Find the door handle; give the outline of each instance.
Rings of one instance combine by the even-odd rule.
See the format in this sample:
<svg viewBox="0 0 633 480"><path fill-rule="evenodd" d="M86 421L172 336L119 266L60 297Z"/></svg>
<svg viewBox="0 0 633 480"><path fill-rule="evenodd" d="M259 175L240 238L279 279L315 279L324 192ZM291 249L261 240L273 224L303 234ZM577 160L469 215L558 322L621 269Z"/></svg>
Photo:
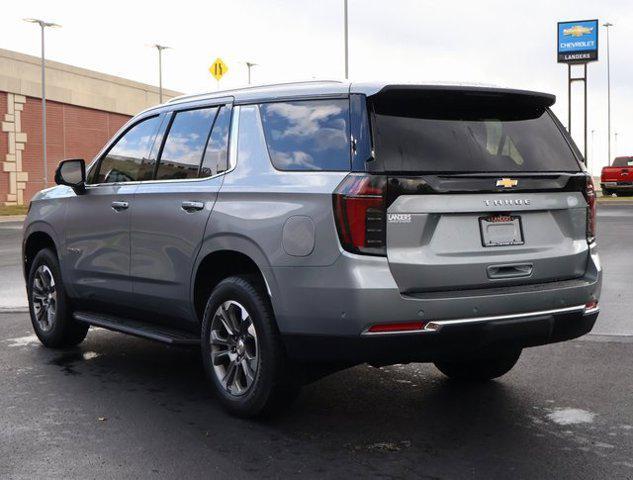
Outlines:
<svg viewBox="0 0 633 480"><path fill-rule="evenodd" d="M129 207L129 203L128 202L120 201L113 201L111 205L112 209L118 212L119 211L125 210Z"/></svg>
<svg viewBox="0 0 633 480"><path fill-rule="evenodd" d="M197 211L204 209L204 204L203 202L191 201L185 201L181 203L181 208L185 211L189 213Z"/></svg>

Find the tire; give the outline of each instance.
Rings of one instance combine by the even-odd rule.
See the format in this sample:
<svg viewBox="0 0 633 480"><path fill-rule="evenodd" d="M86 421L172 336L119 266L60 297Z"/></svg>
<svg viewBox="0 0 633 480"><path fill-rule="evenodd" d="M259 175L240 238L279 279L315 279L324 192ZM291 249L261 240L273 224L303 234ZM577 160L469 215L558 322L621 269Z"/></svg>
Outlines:
<svg viewBox="0 0 633 480"><path fill-rule="evenodd" d="M62 281L59 264L56 254L50 249L46 248L38 252L31 265L28 278L27 290L30 316L34 331L43 345L49 348L64 348L74 346L84 341L90 326L76 322L73 318L69 300Z"/></svg>
<svg viewBox="0 0 633 480"><path fill-rule="evenodd" d="M299 376L293 365L287 360L270 302L264 286L255 278L248 276L234 276L222 280L212 292L206 304L202 326L201 347L203 364L217 397L228 412L240 417L252 417L269 415L278 412L296 398L300 388Z"/></svg>
<svg viewBox="0 0 633 480"><path fill-rule="evenodd" d="M518 349L497 354L493 356L483 356L475 358L470 358L457 361L441 361L435 362L435 366L445 375L452 379L468 381L486 381L500 377L509 372L517 362L521 354L522 349Z"/></svg>
<svg viewBox="0 0 633 480"><path fill-rule="evenodd" d="M603 196L607 197L605 196L611 196L613 193L613 191L605 189L602 190Z"/></svg>

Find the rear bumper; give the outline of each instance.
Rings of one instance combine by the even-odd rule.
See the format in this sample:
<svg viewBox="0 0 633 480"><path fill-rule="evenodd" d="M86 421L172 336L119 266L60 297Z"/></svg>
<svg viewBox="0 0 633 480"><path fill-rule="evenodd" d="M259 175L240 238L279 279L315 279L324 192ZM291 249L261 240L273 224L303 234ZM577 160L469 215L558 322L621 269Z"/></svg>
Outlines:
<svg viewBox="0 0 633 480"><path fill-rule="evenodd" d="M362 363L387 364L414 362L427 362L459 358L483 351L489 352L511 348L524 348L577 338L592 330L598 315L598 308L587 310L582 306L539 312L525 312L521 314L430 322L424 330L414 333L366 334L355 336L287 335L284 338L288 354L292 357L303 361L320 362L333 362L352 364Z"/></svg>
<svg viewBox="0 0 633 480"><path fill-rule="evenodd" d="M602 189L617 191L633 191L633 182L628 182L614 181L612 182L606 181L600 183Z"/></svg>
<svg viewBox="0 0 633 480"><path fill-rule="evenodd" d="M555 282L470 290L403 295L396 284L385 258L342 254L334 264L322 267L285 267L272 270L277 288L272 290L272 302L280 332L285 340L288 351L293 357L326 361L385 362L423 361L485 347L514 344L524 347L575 338L590 331L597 317L597 312L584 312L584 305L600 297L602 272L595 244L590 247L585 275L579 278ZM372 324L421 321L428 325L441 325L437 332L375 336L364 334Z"/></svg>

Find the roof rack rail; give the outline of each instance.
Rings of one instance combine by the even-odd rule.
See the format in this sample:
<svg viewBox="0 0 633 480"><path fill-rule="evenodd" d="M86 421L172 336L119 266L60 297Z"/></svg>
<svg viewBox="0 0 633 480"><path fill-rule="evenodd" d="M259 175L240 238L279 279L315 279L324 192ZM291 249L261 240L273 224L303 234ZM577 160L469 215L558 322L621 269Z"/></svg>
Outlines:
<svg viewBox="0 0 633 480"><path fill-rule="evenodd" d="M186 100L193 100L197 98L207 97L211 95L216 96L221 96L224 94L229 94L233 92L250 90L288 85L302 85L307 84L330 83L343 83L339 80L308 80L304 81L284 82L269 84L253 85L226 90L194 94L187 94L178 96L170 99L164 103L168 104Z"/></svg>

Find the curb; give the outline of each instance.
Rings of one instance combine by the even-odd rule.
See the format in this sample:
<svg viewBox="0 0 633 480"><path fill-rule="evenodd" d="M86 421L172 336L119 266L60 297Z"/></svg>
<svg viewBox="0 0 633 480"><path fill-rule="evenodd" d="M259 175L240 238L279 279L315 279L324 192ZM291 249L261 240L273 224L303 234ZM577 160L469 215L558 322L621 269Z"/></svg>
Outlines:
<svg viewBox="0 0 633 480"><path fill-rule="evenodd" d="M29 311L28 307L0 307L0 315L3 314L28 313L29 313Z"/></svg>
<svg viewBox="0 0 633 480"><path fill-rule="evenodd" d="M0 216L0 223L10 222L23 221L25 220L26 216L27 215L8 215L4 216Z"/></svg>

